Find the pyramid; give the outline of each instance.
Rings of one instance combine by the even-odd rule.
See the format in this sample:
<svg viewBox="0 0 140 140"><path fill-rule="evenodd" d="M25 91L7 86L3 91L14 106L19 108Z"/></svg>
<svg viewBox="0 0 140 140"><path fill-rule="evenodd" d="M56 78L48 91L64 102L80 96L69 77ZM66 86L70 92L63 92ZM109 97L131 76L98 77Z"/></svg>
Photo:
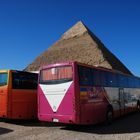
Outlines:
<svg viewBox="0 0 140 140"><path fill-rule="evenodd" d="M75 25L62 35L60 39L55 43L47 50L40 55L30 64L25 68L25 71L35 71L39 70L39 67L45 65L61 62L72 61L77 61L83 63L84 63L95 66L103 67L116 70L128 74L132 75L132 74L118 58L107 49L104 45L81 21L75 24Z"/></svg>

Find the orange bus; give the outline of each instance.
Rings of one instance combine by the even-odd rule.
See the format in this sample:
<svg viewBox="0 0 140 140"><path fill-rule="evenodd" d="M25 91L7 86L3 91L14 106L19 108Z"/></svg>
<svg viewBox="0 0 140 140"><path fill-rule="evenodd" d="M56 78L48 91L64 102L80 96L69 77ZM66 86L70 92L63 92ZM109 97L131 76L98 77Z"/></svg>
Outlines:
<svg viewBox="0 0 140 140"><path fill-rule="evenodd" d="M38 74L20 71L14 70L0 70L0 118L17 119L30 119L37 118L37 84Z"/></svg>

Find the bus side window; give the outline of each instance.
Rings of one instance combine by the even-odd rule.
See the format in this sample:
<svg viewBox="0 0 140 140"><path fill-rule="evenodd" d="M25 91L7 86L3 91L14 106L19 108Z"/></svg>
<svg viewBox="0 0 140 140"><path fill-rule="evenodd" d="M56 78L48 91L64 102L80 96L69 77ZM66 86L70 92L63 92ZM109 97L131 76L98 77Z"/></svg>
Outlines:
<svg viewBox="0 0 140 140"><path fill-rule="evenodd" d="M135 87L135 85L134 78L128 77L127 76L128 86L130 88Z"/></svg>
<svg viewBox="0 0 140 140"><path fill-rule="evenodd" d="M106 73L107 79L107 87L110 87L112 82L112 78L110 73L108 72Z"/></svg>
<svg viewBox="0 0 140 140"><path fill-rule="evenodd" d="M20 80L18 74L14 73L12 73L12 88L15 89L18 87L19 87L20 83Z"/></svg>
<svg viewBox="0 0 140 140"><path fill-rule="evenodd" d="M134 87L137 88L139 87L139 82L138 78L134 78L134 82L135 80L134 84L135 82Z"/></svg>
<svg viewBox="0 0 140 140"><path fill-rule="evenodd" d="M78 67L79 77L79 84L83 86L92 86L92 70L89 68L80 66Z"/></svg>
<svg viewBox="0 0 140 140"><path fill-rule="evenodd" d="M119 74L119 83L120 87L124 87L122 88L127 87L128 87L128 80L127 76L126 76Z"/></svg>
<svg viewBox="0 0 140 140"><path fill-rule="evenodd" d="M140 86L140 81L138 77L137 79L137 84L138 84L137 88L139 88Z"/></svg>
<svg viewBox="0 0 140 140"><path fill-rule="evenodd" d="M107 79L108 86L113 87L117 87L118 85L118 81L117 77L115 73L108 73L107 76L108 76Z"/></svg>
<svg viewBox="0 0 140 140"><path fill-rule="evenodd" d="M93 70L93 85L96 86L101 86L101 74L100 70L94 69Z"/></svg>

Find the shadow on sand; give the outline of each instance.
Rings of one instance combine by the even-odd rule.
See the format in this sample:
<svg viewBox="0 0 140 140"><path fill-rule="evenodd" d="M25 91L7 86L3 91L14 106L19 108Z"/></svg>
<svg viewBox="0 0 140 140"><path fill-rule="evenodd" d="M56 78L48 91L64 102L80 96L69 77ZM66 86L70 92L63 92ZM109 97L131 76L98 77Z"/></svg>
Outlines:
<svg viewBox="0 0 140 140"><path fill-rule="evenodd" d="M107 126L102 123L103 124L91 125L86 126L76 125L70 125L55 123L40 122L37 120L32 121L14 120L3 120L4 122L13 124L25 126L30 127L57 127L62 130L70 131L74 131L87 133L104 134L118 134L131 133L135 133L140 132L140 113L136 112L119 118L119 119L114 120L112 124L108 126ZM5 131L6 133L6 130L3 129L3 133ZM7 130L7 133L8 132L13 130ZM0 130L2 129L1 127Z"/></svg>
<svg viewBox="0 0 140 140"><path fill-rule="evenodd" d="M13 130L5 128L0 127L0 135L2 135L8 133L13 132Z"/></svg>
<svg viewBox="0 0 140 140"><path fill-rule="evenodd" d="M114 122L110 125L106 126L103 124L94 125L86 126L73 126L75 125L70 126L66 126L61 128L61 129L70 131L74 131L87 133L104 134L114 134L135 133L140 132L140 113L132 113L134 114L130 114L122 117L113 121Z"/></svg>
<svg viewBox="0 0 140 140"><path fill-rule="evenodd" d="M0 119L0 122L5 122L6 123L18 125L30 127L56 127L67 126L65 124L57 123L42 122L41 122L38 120L18 120L4 119Z"/></svg>

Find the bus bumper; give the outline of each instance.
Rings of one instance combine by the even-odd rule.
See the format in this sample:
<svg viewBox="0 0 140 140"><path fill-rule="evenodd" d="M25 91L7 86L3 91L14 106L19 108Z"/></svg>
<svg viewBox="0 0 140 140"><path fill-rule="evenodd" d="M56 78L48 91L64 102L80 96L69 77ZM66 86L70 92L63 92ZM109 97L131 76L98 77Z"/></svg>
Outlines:
<svg viewBox="0 0 140 140"><path fill-rule="evenodd" d="M55 122L59 123L74 124L79 124L80 122L79 121L79 117L78 116L70 115L53 115L49 114L51 115L46 114L48 115L40 114L39 113L38 117L40 121Z"/></svg>

